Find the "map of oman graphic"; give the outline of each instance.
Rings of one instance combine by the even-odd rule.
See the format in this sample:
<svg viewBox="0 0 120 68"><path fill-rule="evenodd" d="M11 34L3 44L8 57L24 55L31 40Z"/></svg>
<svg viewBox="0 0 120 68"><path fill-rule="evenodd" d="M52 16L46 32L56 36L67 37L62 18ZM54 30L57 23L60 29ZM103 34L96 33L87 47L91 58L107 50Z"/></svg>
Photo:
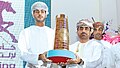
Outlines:
<svg viewBox="0 0 120 68"><path fill-rule="evenodd" d="M1 1L0 2L0 32L5 32L11 37L12 41L12 42L17 43L18 42L14 35L8 30L6 29L9 27L15 24L13 23L15 22L8 21L10 22L3 21L2 12L4 10L6 10L8 12L12 12L14 15L16 12L11 6L12 3ZM4 27L3 26L3 25L8 25Z"/></svg>

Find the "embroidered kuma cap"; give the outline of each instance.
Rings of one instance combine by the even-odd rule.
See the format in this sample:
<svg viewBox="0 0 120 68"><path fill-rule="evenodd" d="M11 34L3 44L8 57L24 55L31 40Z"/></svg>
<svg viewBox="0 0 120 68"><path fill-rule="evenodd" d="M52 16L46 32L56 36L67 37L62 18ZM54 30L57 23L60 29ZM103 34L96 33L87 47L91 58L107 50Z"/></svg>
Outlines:
<svg viewBox="0 0 120 68"><path fill-rule="evenodd" d="M78 27L87 26L93 28L93 24L92 26L93 22L92 22L87 19L83 19L81 20L77 23L77 29Z"/></svg>
<svg viewBox="0 0 120 68"><path fill-rule="evenodd" d="M31 7L32 15L33 13L33 11L37 9L42 9L46 11L46 15L50 14L49 13L48 10L48 6L43 2L35 2Z"/></svg>
<svg viewBox="0 0 120 68"><path fill-rule="evenodd" d="M104 24L101 22L95 22L94 24L93 22L93 27L96 28L100 26L104 29Z"/></svg>

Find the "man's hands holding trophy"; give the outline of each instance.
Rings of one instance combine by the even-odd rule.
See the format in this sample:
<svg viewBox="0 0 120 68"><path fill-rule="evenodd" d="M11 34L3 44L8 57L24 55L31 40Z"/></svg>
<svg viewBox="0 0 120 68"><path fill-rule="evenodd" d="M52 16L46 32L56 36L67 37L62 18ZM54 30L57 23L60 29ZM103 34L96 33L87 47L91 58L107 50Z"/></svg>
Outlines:
<svg viewBox="0 0 120 68"><path fill-rule="evenodd" d="M65 66L71 64L82 64L83 62L81 58L76 54L75 53L76 59L68 59L66 63L62 62L58 63L55 63L61 66ZM46 57L47 53L47 52L42 53L44 54L39 54L39 55L38 59L43 61L45 63L52 63L52 60L51 60ZM59 60L59 59L58 58L58 60ZM45 66L46 66L46 65L45 64Z"/></svg>
<svg viewBox="0 0 120 68"><path fill-rule="evenodd" d="M68 59L66 63L63 62L59 63L58 64L62 66L65 66L71 64L83 64L84 62L76 53L75 56L76 54L76 59Z"/></svg>
<svg viewBox="0 0 120 68"><path fill-rule="evenodd" d="M43 61L45 63L49 63L47 62L54 63L55 63L61 66L65 66L71 64L78 64L82 62L83 62L81 58L76 54L70 51L69 50L69 36L68 23L68 19L64 17L66 16L64 14L60 14L60 17L56 16L56 30L55 35L54 46L54 50L49 50L49 51L42 54L40 54L38 59Z"/></svg>

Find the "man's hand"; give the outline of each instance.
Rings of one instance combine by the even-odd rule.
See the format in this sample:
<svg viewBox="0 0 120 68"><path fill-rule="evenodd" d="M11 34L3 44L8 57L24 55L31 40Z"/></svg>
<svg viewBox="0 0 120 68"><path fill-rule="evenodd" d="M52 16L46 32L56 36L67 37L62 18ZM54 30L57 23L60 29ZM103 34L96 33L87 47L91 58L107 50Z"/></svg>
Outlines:
<svg viewBox="0 0 120 68"><path fill-rule="evenodd" d="M75 56L76 54L76 59L69 59L67 60L67 64L78 64L80 61L81 63L80 58L76 53Z"/></svg>
<svg viewBox="0 0 120 68"><path fill-rule="evenodd" d="M47 59L45 55L48 53L46 52L42 53L44 54L39 54L38 60L42 60L44 62L53 62L51 60Z"/></svg>
<svg viewBox="0 0 120 68"><path fill-rule="evenodd" d="M69 59L68 61L67 59L67 64L76 64L80 62L79 60L75 59Z"/></svg>
<svg viewBox="0 0 120 68"><path fill-rule="evenodd" d="M68 63L61 62L60 63L56 63L61 66L66 66L67 64Z"/></svg>

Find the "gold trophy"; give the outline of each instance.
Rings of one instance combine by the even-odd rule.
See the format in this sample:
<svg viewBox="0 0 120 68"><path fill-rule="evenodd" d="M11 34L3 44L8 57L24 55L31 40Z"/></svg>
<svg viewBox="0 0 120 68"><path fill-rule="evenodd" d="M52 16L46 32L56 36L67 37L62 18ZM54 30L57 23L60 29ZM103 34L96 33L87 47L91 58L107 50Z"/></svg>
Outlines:
<svg viewBox="0 0 120 68"><path fill-rule="evenodd" d="M75 59L76 57L73 52L67 50L69 50L69 36L68 23L68 19L67 17L66 19L64 14L60 14L60 18L57 14L56 19L56 30L55 35L54 46L54 50L52 50L48 51L47 56L48 59L52 60L53 63L56 63L65 62L63 63L67 62L68 59Z"/></svg>
<svg viewBox="0 0 120 68"><path fill-rule="evenodd" d="M60 14L60 16L59 18L57 14L56 19L56 27L55 38L54 45L54 49L65 49L69 50L69 37L68 24L68 19L64 17L66 16L64 14Z"/></svg>

